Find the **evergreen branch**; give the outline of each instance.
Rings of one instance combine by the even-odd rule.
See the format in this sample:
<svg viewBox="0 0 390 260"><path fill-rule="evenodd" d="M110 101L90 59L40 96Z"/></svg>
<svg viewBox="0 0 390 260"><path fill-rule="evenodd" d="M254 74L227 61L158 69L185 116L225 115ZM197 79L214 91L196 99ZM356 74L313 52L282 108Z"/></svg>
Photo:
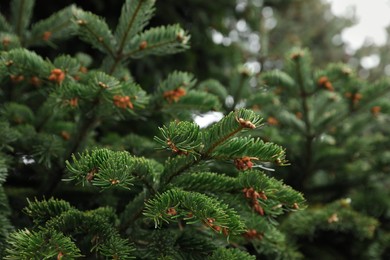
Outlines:
<svg viewBox="0 0 390 260"><path fill-rule="evenodd" d="M50 64L44 60L41 56L37 55L35 52L24 49L20 49L18 48L2 54L0 57L0 67L1 77L12 75L21 75L28 76L26 75L36 76L39 78L46 78L49 76L51 68Z"/></svg>
<svg viewBox="0 0 390 260"><path fill-rule="evenodd" d="M163 174L168 183L175 177L203 161L210 159L213 151L219 146L236 134L248 128L253 129L259 126L262 119L252 111L243 109L233 112L232 112L221 120L209 128L202 130L201 134L202 142L201 151L200 149L197 153L201 155L196 157L187 159L179 158L179 167L175 167L173 168L166 166L165 170ZM181 150L177 148L175 142L173 147L171 142L170 145L171 149L180 155L181 154L187 154L186 150L180 152ZM169 140L165 137L165 141L160 139L159 143L168 145Z"/></svg>
<svg viewBox="0 0 390 260"><path fill-rule="evenodd" d="M11 21L14 30L19 37L21 42L23 43L25 30L29 24L32 16L32 13L35 2L35 0L14 0L12 1L11 2Z"/></svg>
<svg viewBox="0 0 390 260"><path fill-rule="evenodd" d="M229 140L220 145L215 149L211 155L211 157L220 157L228 159L231 158L254 157L254 159L264 162L276 162L280 165L285 163L285 152L282 147L272 143L266 143L259 138L255 139L250 137L237 137Z"/></svg>
<svg viewBox="0 0 390 260"><path fill-rule="evenodd" d="M257 258L256 257L251 255L248 253L244 251L242 251L237 248L228 248L230 249L224 248L218 248L218 249L214 251L212 255L206 258L208 260L218 260L222 259L227 260L238 260L236 259L245 260L254 260Z"/></svg>
<svg viewBox="0 0 390 260"><path fill-rule="evenodd" d="M297 212L289 217L286 222L283 223L282 230L288 230L290 235L301 236L305 236L309 238L314 237L319 231L330 231L354 234L356 237L369 239L373 237L379 224L377 220L371 217L361 214L350 207L348 199L341 199L320 208L313 208L309 209L304 212Z"/></svg>
<svg viewBox="0 0 390 260"><path fill-rule="evenodd" d="M125 52L123 56L125 59L130 58L140 58L147 55L165 55L172 54L183 51L188 48L187 44L189 40L189 37L183 29L181 29L179 25L171 25L169 26L163 26L150 29L132 39L127 51Z"/></svg>
<svg viewBox="0 0 390 260"><path fill-rule="evenodd" d="M0 121L0 150L7 149L12 151L12 147L8 145L15 141L19 138L20 138L20 133L14 129L10 127L9 123L4 121ZM5 174L1 176L0 174L0 180L5 179L6 171L7 170L2 170L4 171L0 171L0 173L1 173ZM2 168L5 169L6 167Z"/></svg>
<svg viewBox="0 0 390 260"><path fill-rule="evenodd" d="M303 76L304 76L301 67L301 62L302 62L300 58L295 59L295 70L296 68L295 74L297 77L297 84L299 88L300 91L302 111L303 117L306 127L306 133L308 140L306 141L311 142L312 136L315 133L312 133L311 122L309 118L310 109L309 108L307 97L308 92L307 94L305 87ZM307 153L311 150L307 147L308 150Z"/></svg>
<svg viewBox="0 0 390 260"><path fill-rule="evenodd" d="M259 231L261 239L252 239L252 244L255 248L257 253L266 256L270 259L294 259L298 260L304 258L302 253L298 249L294 242L290 240L288 236L283 233L273 225L267 225L269 226L265 229L261 227L257 227L251 230Z"/></svg>
<svg viewBox="0 0 390 260"><path fill-rule="evenodd" d="M158 88L158 94L162 94L167 91L171 90L175 90L181 88L188 90L192 88L196 83L196 79L195 79L193 74L187 72L179 71L172 71L167 77L167 78L160 82Z"/></svg>
<svg viewBox="0 0 390 260"><path fill-rule="evenodd" d="M137 219L142 216L142 212L144 209L146 198L149 198L149 194L144 193L146 192L142 192L137 195L136 195L134 199L128 203L123 211L120 216L120 225L119 229L122 233L126 231L129 227L135 224Z"/></svg>
<svg viewBox="0 0 390 260"><path fill-rule="evenodd" d="M355 117L365 111L368 111L369 106L374 104L377 100L389 94L390 92L390 83L387 79L376 82L374 86L365 88L363 92L364 98L361 103L352 110L346 113L339 113L323 127L318 133L318 135L329 131L330 128L343 124L347 120L351 118L351 117Z"/></svg>
<svg viewBox="0 0 390 260"><path fill-rule="evenodd" d="M293 90L296 85L296 84L293 78L288 74L282 71L278 70L272 70L274 71L270 71L264 72L262 73L260 78L262 81L266 86L275 87L281 86L287 89Z"/></svg>
<svg viewBox="0 0 390 260"><path fill-rule="evenodd" d="M144 215L154 221L156 226L160 226L164 222L168 223L180 217L184 218L188 224L191 224L201 222L208 226L213 230L219 233L223 232L227 235L239 234L245 230L245 226L244 225L235 211L227 207L227 205L222 203L216 199L212 198L200 193L183 191L178 189L171 189L148 201L145 207Z"/></svg>
<svg viewBox="0 0 390 260"><path fill-rule="evenodd" d="M129 241L118 236L111 236L110 238L100 245L99 246L97 250L101 255L105 257L109 257L112 259L135 259L135 247L131 246L129 246Z"/></svg>
<svg viewBox="0 0 390 260"><path fill-rule="evenodd" d="M101 18L89 12L83 11L79 9L74 11L74 15L77 20L75 21L79 26L78 34L80 39L90 44L95 48L109 55L114 58L116 57L114 53L115 48L117 43L111 31L105 21Z"/></svg>
<svg viewBox="0 0 390 260"><path fill-rule="evenodd" d="M294 59L295 71L294 75L296 75L297 79L296 81L300 91L300 99L303 118L305 125L305 141L302 147L303 156L306 158L306 166L302 172L300 179L296 181L299 185L303 185L308 176L312 176L313 160L313 141L317 133L313 132L310 118L309 113L311 113L308 103L308 94L305 88L304 76L302 69L302 56L308 56L308 54L304 52L297 52L296 55L299 55Z"/></svg>
<svg viewBox="0 0 390 260"><path fill-rule="evenodd" d="M237 85L235 87L235 92L233 96L233 103L231 107L228 111L230 111L230 112L235 110L238 103L240 102L243 89L244 89L244 84L249 75L249 72L239 73L239 81Z"/></svg>
<svg viewBox="0 0 390 260"><path fill-rule="evenodd" d="M124 92L130 91L132 94L134 90L139 97L136 103L136 107L140 107L147 102L147 98L144 96L145 92L140 89L137 85L125 83L121 84L116 78L99 71L97 72L91 72L81 81L85 81L89 88L84 88L82 97L88 99L90 106L85 110L88 111L82 114L78 122L75 134L70 141L66 152L64 158L69 158L83 145L88 134L99 124L99 107L103 107L105 101L110 104L110 110L104 109L100 110L106 113L112 111L113 104L113 95L117 93L121 93L122 88ZM45 194L50 194L55 188L60 181L64 173L65 167L59 164L60 169L53 176L51 180L45 189ZM99 183L105 187L109 187L108 182L110 179L115 183L112 185L118 185L116 177L110 175L105 175L108 179L105 180L99 179ZM130 175L129 177L121 180L123 181L129 181ZM123 183L117 186L124 187ZM128 107L127 102L125 107Z"/></svg>
<svg viewBox="0 0 390 260"><path fill-rule="evenodd" d="M180 235L177 239L175 245L179 246L182 252L180 252L184 259L204 259L213 252L217 248L212 242L212 238L208 234L196 232L193 232L189 230L183 230Z"/></svg>
<svg viewBox="0 0 390 260"><path fill-rule="evenodd" d="M81 64L77 59L72 57L68 55L59 55L54 59L53 64L55 67L60 69L66 73L72 75L76 75L80 70Z"/></svg>
<svg viewBox="0 0 390 260"><path fill-rule="evenodd" d="M118 151L116 152L105 149L97 149L90 151L86 151L79 155L79 160L73 154L72 159L72 164L68 161L66 162L67 168L71 175L66 180L70 181L74 180L83 186L90 184L100 187L104 190L111 187L119 187L127 189L134 185L135 178L137 178L145 184L149 188L151 192L155 192L153 184L154 179L153 172L153 165L149 161L143 158L137 158L132 156L127 152L123 151L123 152Z"/></svg>
<svg viewBox="0 0 390 260"><path fill-rule="evenodd" d="M77 26L72 20L77 9L75 5L71 5L53 14L49 17L34 24L31 29L31 35L25 44L26 46L33 45L44 45L56 40L66 39L72 36L75 32L76 34Z"/></svg>
<svg viewBox="0 0 390 260"><path fill-rule="evenodd" d="M2 32L6 32L10 33L12 32L12 28L10 24L8 22L6 18L1 14L0 15L0 31Z"/></svg>
<svg viewBox="0 0 390 260"><path fill-rule="evenodd" d="M7 240L10 236L10 234L13 230L13 228L9 220L9 216L6 214L1 214L0 217L0 256L3 260L5 255L4 254L6 243L6 238ZM0 199L2 199L1 197L5 196L5 194L4 190L0 185Z"/></svg>
<svg viewBox="0 0 390 260"><path fill-rule="evenodd" d="M118 25L115 32L116 41L120 43L116 54L122 54L125 48L138 32L142 31L147 24L151 18L154 12L154 8L155 0L127 0L123 5Z"/></svg>
<svg viewBox="0 0 390 260"><path fill-rule="evenodd" d="M5 181L8 174L8 167L6 159L5 159L1 153L0 154L0 185L2 185ZM1 205L1 201L2 202L5 200L0 200L0 212L4 209L4 205ZM0 124L0 128L2 125L3 124Z"/></svg>
<svg viewBox="0 0 390 260"><path fill-rule="evenodd" d="M93 214L93 211L87 212L82 212L76 209L70 209L70 210L63 212L47 221L45 227L49 229L63 232L65 235L69 235L82 233L87 234L92 237L97 234L107 239L111 236L116 233L116 232L112 225L114 223L110 223L107 218L98 214ZM90 244L95 242L99 243L103 241L88 241Z"/></svg>
<svg viewBox="0 0 390 260"><path fill-rule="evenodd" d="M0 51L8 51L13 49L20 48L21 44L18 36L12 33L4 32L0 32L0 42L3 44L0 44Z"/></svg>
<svg viewBox="0 0 390 260"><path fill-rule="evenodd" d="M281 181L267 176L263 173L259 171L255 170L248 170L243 172L238 176L238 180L242 188L252 189L256 192L262 195L256 196L256 200L261 204L265 213L270 216L275 216L279 215L283 213L283 211L288 211L300 209L304 209L306 207L304 198L302 194L296 191L289 186L286 185ZM250 195L251 195L249 191L245 192L245 196Z"/></svg>
<svg viewBox="0 0 390 260"><path fill-rule="evenodd" d="M69 161L66 162L67 168L72 175L66 180L74 180L84 186L90 184L106 189L110 187L116 186L128 189L133 185L134 177L130 174L134 169L134 163L130 155L126 152L115 152L105 149L101 149L97 150L87 151L79 155L80 159L78 159L73 155L72 157L73 161L72 165Z"/></svg>
<svg viewBox="0 0 390 260"><path fill-rule="evenodd" d="M7 196L4 189L3 184L4 183L0 183L0 218L1 216L0 223L1 223L5 224L3 228L2 229L0 224L0 242L6 238L6 234L10 231L12 230L12 228L11 224L8 219L11 215L11 211ZM0 245L0 247L0 254L1 256L1 251L2 249ZM2 168L0 168L1 172ZM1 160L0 163L2 163Z"/></svg>
<svg viewBox="0 0 390 260"><path fill-rule="evenodd" d="M121 258L123 256L129 256L130 253L134 251L134 247L125 239L120 238L119 234L113 226L115 221L113 218L113 210L109 208L98 208L98 209L84 213L77 210L69 210L49 220L46 224L46 229L62 231L66 235L71 235L82 234L83 236L77 242L81 245L87 245L88 247L84 249L86 254L91 253L94 251L99 254L103 254L107 256L115 257L115 254L118 254L117 258ZM114 245L111 243L116 240L118 243Z"/></svg>
<svg viewBox="0 0 390 260"><path fill-rule="evenodd" d="M63 233L55 230L45 229L37 231L31 231L26 229L10 234L8 241L8 245L6 249L6 255L4 259L10 260L29 259L51 259L55 258L59 259L64 258L75 258L82 257L80 251L70 237L66 237Z"/></svg>
<svg viewBox="0 0 390 260"><path fill-rule="evenodd" d="M221 104L218 98L211 94L194 90L191 90L185 95L180 98L177 102L169 103L162 107L163 110L180 111L195 111L202 112L213 111L217 111L221 108Z"/></svg>
<svg viewBox="0 0 390 260"><path fill-rule="evenodd" d="M207 157L220 145L236 134L243 130L248 129L253 129L259 127L262 119L252 111L244 109L233 112L231 112L217 123L206 129L203 135L203 144L205 145L203 154Z"/></svg>
<svg viewBox="0 0 390 260"><path fill-rule="evenodd" d="M61 214L66 211L74 209L69 203L63 200L59 200L52 198L48 200L38 201L36 198L34 202L32 202L27 198L28 205L23 209L24 213L31 217L35 225L39 226L47 222L51 218Z"/></svg>
<svg viewBox="0 0 390 260"><path fill-rule="evenodd" d="M54 158L62 160L62 156L65 151L62 141L60 137L56 135L45 133L39 133L35 138L32 148L31 154L39 164L42 164L49 169L52 168L52 162Z"/></svg>
<svg viewBox="0 0 390 260"><path fill-rule="evenodd" d="M165 180L165 183L170 183L171 180L182 173L187 171L201 162L203 158L201 158L193 156L189 156L179 155L180 156L173 157L169 157L167 161L165 163L164 171L162 175L162 180Z"/></svg>
<svg viewBox="0 0 390 260"><path fill-rule="evenodd" d="M209 79L204 81L203 81L198 85L197 90L208 93L212 94L218 97L221 103L224 103L228 94L228 93L225 86L224 86L218 81L213 79Z"/></svg>
<svg viewBox="0 0 390 260"><path fill-rule="evenodd" d="M161 149L166 149L170 150L175 153L188 155L186 154L192 153L196 154L196 148L201 145L201 135L199 126L197 124L189 122L170 122L169 126L164 126L161 128L159 128L164 140L158 137L154 138L158 143L162 145Z"/></svg>

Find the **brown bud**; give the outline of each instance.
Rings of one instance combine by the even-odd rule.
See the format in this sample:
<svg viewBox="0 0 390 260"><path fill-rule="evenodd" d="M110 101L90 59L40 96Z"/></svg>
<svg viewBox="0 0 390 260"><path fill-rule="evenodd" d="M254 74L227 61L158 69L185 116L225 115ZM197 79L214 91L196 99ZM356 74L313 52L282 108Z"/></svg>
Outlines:
<svg viewBox="0 0 390 260"><path fill-rule="evenodd" d="M139 45L139 49L142 50L146 48L148 44L147 45L147 41L142 41Z"/></svg>
<svg viewBox="0 0 390 260"><path fill-rule="evenodd" d="M61 133L60 134L63 139L66 140L66 141L70 139L70 136L69 132L65 131L61 131Z"/></svg>
<svg viewBox="0 0 390 260"><path fill-rule="evenodd" d="M34 76L33 75L30 79L30 84L36 87L39 87L41 85L41 81L38 77Z"/></svg>
<svg viewBox="0 0 390 260"><path fill-rule="evenodd" d="M379 112L380 114L381 108L380 106L373 106L373 108L372 106L370 110L372 114L372 115L377 116L378 116Z"/></svg>
<svg viewBox="0 0 390 260"><path fill-rule="evenodd" d="M4 47L8 47L9 43L10 45L11 40L7 37L5 37L4 39L3 37L2 43Z"/></svg>
<svg viewBox="0 0 390 260"><path fill-rule="evenodd" d="M169 207L171 208L168 208L166 213L171 216L173 216L177 215L177 212L175 208L173 207Z"/></svg>
<svg viewBox="0 0 390 260"><path fill-rule="evenodd" d="M20 82L24 80L24 76L22 75L10 75L10 78L12 82L13 83L15 84Z"/></svg>
<svg viewBox="0 0 390 260"><path fill-rule="evenodd" d="M273 125L274 125L274 126L279 124L279 121L274 117L270 116L269 118L268 116L267 122L268 124Z"/></svg>
<svg viewBox="0 0 390 260"><path fill-rule="evenodd" d="M45 31L42 36L42 38L44 41L48 41L50 38L52 34L53 33L49 31Z"/></svg>
<svg viewBox="0 0 390 260"><path fill-rule="evenodd" d="M235 117L237 118L235 118L237 122L242 126L240 127L246 128L255 129L256 127L257 126L250 121L251 120L244 120L246 119Z"/></svg>

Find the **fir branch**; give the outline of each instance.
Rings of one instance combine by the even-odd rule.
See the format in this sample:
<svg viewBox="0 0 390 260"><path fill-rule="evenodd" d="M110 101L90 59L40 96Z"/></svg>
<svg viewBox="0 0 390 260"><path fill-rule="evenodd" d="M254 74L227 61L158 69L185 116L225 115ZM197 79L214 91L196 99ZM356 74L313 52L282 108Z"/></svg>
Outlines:
<svg viewBox="0 0 390 260"><path fill-rule="evenodd" d="M50 219L46 224L47 229L62 231L66 235L70 235L83 234L84 236L77 242L81 245L87 245L87 248L83 248L86 254L90 254L94 251L100 255L101 254L113 257L118 253L118 258L125 256L129 256L130 253L134 251L134 247L125 239L120 238L119 234L113 226L112 219L113 211L108 208L98 209L84 213L77 210L69 210ZM116 240L118 243L114 245L111 243ZM101 253L100 250L104 250Z"/></svg>
<svg viewBox="0 0 390 260"><path fill-rule="evenodd" d="M12 1L11 2L11 21L14 30L19 37L20 38L20 42L24 43L24 38L25 30L29 24L32 16L33 9L35 2L35 0L14 0Z"/></svg>
<svg viewBox="0 0 390 260"><path fill-rule="evenodd" d="M167 78L160 82L158 87L158 91L159 93L163 93L168 90L172 90L180 88L184 88L187 90L191 89L196 83L196 79L195 79L193 74L187 72L179 71L175 70L168 75Z"/></svg>
<svg viewBox="0 0 390 260"><path fill-rule="evenodd" d="M265 195L258 198L261 203L267 208L271 210L268 212L277 215L281 214L283 210L288 210L288 211L306 208L305 200L300 192L296 191L289 186L285 185L282 181L266 176L263 172L255 170L250 170L242 172L239 176L238 180L242 188L253 188L256 192L261 192ZM272 208L277 205L283 206L284 208L279 207L274 209Z"/></svg>
<svg viewBox="0 0 390 260"><path fill-rule="evenodd" d="M304 182L307 177L312 175L313 167L313 141L317 134L312 128L312 123L310 117L311 109L310 111L308 100L308 91L305 82L304 77L309 75L304 75L303 67L308 66L308 62L302 60L302 58L308 56L308 53L302 51L298 51L293 54L295 58L293 62L295 69L294 74L292 74L297 76L296 82L299 88L300 92L300 99L303 118L305 125L305 139L304 144L302 147L302 151L303 155L306 159L306 166L302 172L300 179L296 181L300 185L304 185Z"/></svg>
<svg viewBox="0 0 390 260"><path fill-rule="evenodd" d="M282 230L288 230L289 234L302 237L303 236L310 238L314 237L316 233L325 230L340 233L354 234L357 237L361 239L366 238L372 238L379 223L376 219L362 214L354 210L350 206L350 201L347 199L341 199L320 208L313 208L309 209L304 212L298 212L289 216L286 222L283 223Z"/></svg>
<svg viewBox="0 0 390 260"><path fill-rule="evenodd" d="M135 249L133 246L129 246L129 241L118 236L112 236L106 241L100 245L99 246L97 250L101 255L105 257L109 257L112 259L134 259Z"/></svg>
<svg viewBox="0 0 390 260"><path fill-rule="evenodd" d="M218 260L222 259L227 260L238 260L236 259L245 260L254 260L257 258L256 257L251 255L248 253L244 251L242 251L237 248L229 248L231 249L223 248L218 248L218 249L214 251L212 255L206 258L208 260Z"/></svg>
<svg viewBox="0 0 390 260"><path fill-rule="evenodd" d="M2 153L0 153L0 185L2 185L5 181L8 174L8 165L6 159L4 158ZM0 206L0 212L3 207L3 205ZM0 200L1 201L0 204L5 200ZM0 126L1 128L1 123Z"/></svg>
<svg viewBox="0 0 390 260"><path fill-rule="evenodd" d="M113 152L106 149L102 149L98 150L86 151L79 155L80 159L77 159L73 154L72 158L73 163L66 161L67 167L71 174L67 180L74 180L78 183L84 185L90 184L106 189L113 186L116 186L128 189L133 185L133 177L131 173L133 170L132 161L127 152Z"/></svg>
<svg viewBox="0 0 390 260"><path fill-rule="evenodd" d="M0 223L3 223L4 225L3 229L0 228L0 241L5 240L6 236L7 233L12 230L12 227L10 221L9 223L9 218L11 214L11 209L8 200L7 195L5 192L2 181L0 179L0 215L2 218ZM2 249L0 245L0 253ZM4 169L0 168L0 171ZM0 160L0 164L2 163ZM1 164L0 167L2 167ZM1 174L0 177L1 179Z"/></svg>
<svg viewBox="0 0 390 260"><path fill-rule="evenodd" d="M75 23L72 20L77 9L75 5L71 5L53 14L49 17L34 24L31 29L31 35L26 41L25 46L34 46L50 44L54 41L59 40L64 40L72 36L76 33L77 27Z"/></svg>
<svg viewBox="0 0 390 260"><path fill-rule="evenodd" d="M50 219L64 212L69 210L74 209L69 203L63 200L59 200L52 198L48 200L39 201L35 198L35 202L31 202L28 198L27 200L28 204L24 209L24 213L31 217L33 220L34 224L38 226L43 224Z"/></svg>
<svg viewBox="0 0 390 260"><path fill-rule="evenodd" d="M169 157L164 166L164 171L161 178L163 184L166 183L170 183L172 179L184 172L188 171L193 168L196 168L197 164L198 166L203 159L203 158L199 157L180 155L179 156L173 157Z"/></svg>
<svg viewBox="0 0 390 260"><path fill-rule="evenodd" d="M285 152L282 147L272 143L267 143L263 142L259 137L255 139L250 137L237 137L229 140L220 145L215 149L211 155L211 157L225 158L226 159L233 158L252 157L257 160L264 162L276 162L280 165L286 163L285 158Z"/></svg>
<svg viewBox="0 0 390 260"><path fill-rule="evenodd" d="M78 120L75 133L69 143L64 158L70 158L78 149L84 145L87 136L100 122L100 118L110 113L115 105L114 101L115 94L128 93L135 94L131 97L139 97L134 106L139 107L143 107L149 99L144 95L146 94L138 85L127 83L121 84L116 78L100 71L95 71L87 74L81 81L86 84L89 88L83 88L81 97L85 98L89 104ZM47 195L50 195L60 181L64 173L65 167L61 164L57 166L60 168L53 176L46 187L43 192ZM106 187L107 181L111 178L116 185L118 180L110 177L110 178L104 181L99 183ZM64 59L65 63L63 64L73 64L72 60ZM131 110L126 102L126 108L121 111L127 111ZM76 86L81 86L81 85L70 86L72 92ZM119 186L123 186L121 183Z"/></svg>
<svg viewBox="0 0 390 260"><path fill-rule="evenodd" d="M13 49L20 48L21 44L18 36L12 33L2 32L0 32L0 42L3 44L0 44L0 51L9 51Z"/></svg>
<svg viewBox="0 0 390 260"><path fill-rule="evenodd" d="M335 116L318 132L318 135L328 132L330 128L343 124L347 120L351 118L351 117L355 117L368 110L369 106L374 104L381 98L390 94L390 82L386 78L374 83L373 86L365 86L362 92L365 98L358 106L354 107L351 111L343 113L339 113Z"/></svg>
<svg viewBox="0 0 390 260"><path fill-rule="evenodd" d="M123 211L120 216L120 225L119 229L121 233L126 232L127 229L132 226L135 225L137 219L142 216L142 213L144 209L145 203L145 201L151 196L145 192L142 192L135 196L135 198L128 203Z"/></svg>
<svg viewBox="0 0 390 260"><path fill-rule="evenodd" d="M159 129L164 139L157 137L154 138L157 142L161 144L163 149L167 149L171 151L180 155L183 154L187 155L190 153L196 154L196 148L201 145L201 138L200 129L198 125L194 123L186 122L171 122L168 126L164 126Z"/></svg>
<svg viewBox="0 0 390 260"><path fill-rule="evenodd" d="M297 85L296 84L293 78L288 74L282 71L278 70L274 70L272 71L268 71L261 74L260 78L263 84L266 86L272 87L276 87L280 86L290 90L295 89L293 88Z"/></svg>
<svg viewBox="0 0 390 260"><path fill-rule="evenodd" d="M2 54L0 57L0 67L1 77L13 75L36 76L40 78L46 78L49 76L51 67L49 63L45 61L42 57L38 55L34 52L26 49L20 49L18 48Z"/></svg>
<svg viewBox="0 0 390 260"><path fill-rule="evenodd" d="M0 215L0 258L4 259L4 254L6 243L6 239L8 239L10 235L10 234L13 230L13 228L9 220L9 216L5 214L1 214L3 215ZM0 187L0 200L2 196L3 194L5 197L5 193L2 187Z"/></svg>
<svg viewBox="0 0 390 260"><path fill-rule="evenodd" d="M145 207L144 215L154 221L156 226L160 226L164 222L168 223L180 217L184 218L188 224L202 222L213 230L219 233L223 232L227 235L231 235L238 234L244 231L245 227L237 214L234 210L227 207L228 206L214 198L209 197L203 194L194 192L188 192L177 189L171 189L148 201Z"/></svg>
<svg viewBox="0 0 390 260"><path fill-rule="evenodd" d="M212 153L215 149L236 134L246 129L253 129L259 126L262 119L252 111L243 109L233 112L232 112L221 120L209 128L201 131L202 145L200 150L195 152L201 156L197 156L183 160L183 158L179 159L179 167L171 168L167 167L163 174L168 183L175 177L177 176L203 161L211 159ZM168 145L174 152L181 154L186 154L187 150L182 151L176 147L175 143L173 143L173 150L171 141L165 135L165 140L157 138L161 144ZM189 128L187 131L192 129Z"/></svg>
<svg viewBox="0 0 390 260"><path fill-rule="evenodd" d="M233 112L231 112L221 120L209 128L206 129L203 135L203 143L205 144L204 151L205 149L204 155L208 156L220 145L241 131L247 129L253 129L259 127L262 119L252 111L243 109Z"/></svg>
<svg viewBox="0 0 390 260"><path fill-rule="evenodd" d="M80 39L90 44L95 48L111 56L112 57L116 57L114 51L117 43L111 31L105 21L101 18L89 12L83 11L79 9L74 11L74 15L76 19L76 22L79 26L78 34Z"/></svg>
<svg viewBox="0 0 390 260"><path fill-rule="evenodd" d="M9 144L17 140L21 136L19 132L14 129L10 127L9 123L7 122L0 121L0 150L7 149L12 151L13 149Z"/></svg>
<svg viewBox="0 0 390 260"><path fill-rule="evenodd" d="M141 34L136 36L131 42L128 49L124 54L124 59L131 58L140 58L147 55L165 55L172 54L183 51L188 48L189 37L185 31L181 29L179 25L171 25L167 26L163 26L150 29Z"/></svg>
<svg viewBox="0 0 390 260"><path fill-rule="evenodd" d="M250 72L245 69L243 69L239 75L239 81L237 85L235 87L235 92L233 96L233 103L228 111L230 111L230 112L235 110L238 103L240 102L243 89L244 89L244 84L250 74Z"/></svg>
<svg viewBox="0 0 390 260"><path fill-rule="evenodd" d="M199 83L198 87L197 85L197 90L208 93L212 94L218 97L219 101L223 104L225 102L226 98L228 95L228 93L225 86L224 86L218 81L214 79L209 79Z"/></svg>
<svg viewBox="0 0 390 260"><path fill-rule="evenodd" d="M155 0L127 0L123 5L117 28L116 27L115 35L116 39L119 44L117 52L119 54L123 53L123 50L128 47L129 42L133 39L136 34L143 30L151 18L154 12L154 8Z"/></svg>
<svg viewBox="0 0 390 260"><path fill-rule="evenodd" d="M113 187L119 187L127 189L134 185L135 179L136 177L145 184L149 188L151 192L155 192L153 183L154 179L154 173L153 168L154 164L143 158L137 158L132 156L127 152L123 151L123 152L118 151L116 152L105 149L97 149L90 151L85 151L80 155L78 160L75 155L72 155L72 164L68 161L66 162L67 168L70 174L68 181L75 181L83 186L91 184L100 187L102 190Z"/></svg>
<svg viewBox="0 0 390 260"><path fill-rule="evenodd" d="M0 31L3 32L11 33L12 32L12 28L10 24L9 24L7 20L4 16L4 15L0 13Z"/></svg>
<svg viewBox="0 0 390 260"><path fill-rule="evenodd" d="M176 241L175 245L179 246L181 252L177 252L185 259L204 259L213 252L217 248L215 244L213 244L212 238L208 234L196 232L194 232L191 230L184 230L180 234Z"/></svg>
<svg viewBox="0 0 390 260"><path fill-rule="evenodd" d="M39 164L43 164L47 168L52 168L52 164L54 157L61 160L63 159L62 155L64 154L65 150L64 146L60 137L55 135L44 133L39 133L35 138L31 153L32 155Z"/></svg>
<svg viewBox="0 0 390 260"><path fill-rule="evenodd" d="M74 58L69 55L59 55L54 59L53 64L55 68L58 68L65 72L67 74L74 75L79 72L81 65L79 61L75 58Z"/></svg>
<svg viewBox="0 0 390 260"><path fill-rule="evenodd" d="M9 102L2 105L4 106L0 109L0 116L5 119L12 123L17 124L32 124L35 120L35 116L32 110L27 106L19 103L13 102Z"/></svg>
<svg viewBox="0 0 390 260"><path fill-rule="evenodd" d="M82 257L80 251L70 237L66 237L63 233L55 230L46 229L37 231L30 231L26 229L10 234L8 241L8 246L6 250L6 255L4 259L10 260L29 259L47 259L58 258L56 259L65 258L75 258Z"/></svg>
<svg viewBox="0 0 390 260"><path fill-rule="evenodd" d="M185 95L179 98L178 102L166 102L168 103L161 108L165 111L193 111L200 112L217 111L221 108L221 104L217 97L211 94L195 90L191 90Z"/></svg>

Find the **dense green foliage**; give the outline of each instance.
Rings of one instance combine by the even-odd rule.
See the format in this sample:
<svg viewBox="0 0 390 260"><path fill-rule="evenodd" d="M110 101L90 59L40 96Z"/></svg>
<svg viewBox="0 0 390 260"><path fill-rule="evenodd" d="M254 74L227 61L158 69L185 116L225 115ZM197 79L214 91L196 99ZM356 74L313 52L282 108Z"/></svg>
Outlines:
<svg viewBox="0 0 390 260"><path fill-rule="evenodd" d="M345 54L340 32L354 20L332 16L328 5L322 1L289 0L189 1L185 3L170 0L82 1L78 5L49 1L14 0L0 3L0 233L0 258L9 259L281 259L382 259L390 257L389 129L389 80L381 77L386 59L364 79L365 72L352 61L374 49L384 57L385 49L365 46L354 59ZM210 111L222 111L222 119L203 129L193 122L194 117Z"/></svg>

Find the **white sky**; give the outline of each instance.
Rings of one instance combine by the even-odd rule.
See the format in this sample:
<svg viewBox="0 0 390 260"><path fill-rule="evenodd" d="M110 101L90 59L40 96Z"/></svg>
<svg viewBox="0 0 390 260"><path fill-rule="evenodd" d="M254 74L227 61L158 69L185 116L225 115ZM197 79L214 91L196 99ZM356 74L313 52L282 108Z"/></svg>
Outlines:
<svg viewBox="0 0 390 260"><path fill-rule="evenodd" d="M342 39L348 43L352 49L356 49L362 46L365 40L372 41L378 44L384 44L386 39L385 27L390 24L390 0L326 0L332 4L332 12L336 15L346 15L351 14L352 8L356 8L356 13L358 20L358 24L343 31L342 35Z"/></svg>

